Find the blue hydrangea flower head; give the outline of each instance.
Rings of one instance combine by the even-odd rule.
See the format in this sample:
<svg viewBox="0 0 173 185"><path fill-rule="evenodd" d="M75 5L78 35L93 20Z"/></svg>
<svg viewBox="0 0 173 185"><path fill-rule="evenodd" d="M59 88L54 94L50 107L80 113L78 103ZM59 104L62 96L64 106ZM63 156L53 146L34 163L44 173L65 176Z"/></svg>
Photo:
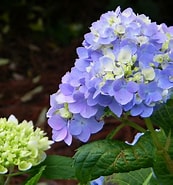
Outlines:
<svg viewBox="0 0 173 185"><path fill-rule="evenodd" d="M93 23L90 28L90 32L85 34L82 46L77 48L78 57L75 62L74 67L62 77L62 82L59 86L59 90L55 94L51 96L51 107L48 112L48 124L52 127L54 140L59 141L63 140L70 146L73 136L84 142L88 140L91 134L97 132L103 128L103 118L105 114L105 110L109 109L114 114L119 117L125 112L129 112L133 116L150 117L156 106L166 102L170 97L172 93L173 83L173 27L169 27L164 23L159 25L155 22L152 22L147 16L135 14L130 7L121 12L120 6L114 11L109 11L101 16L99 20Z"/></svg>

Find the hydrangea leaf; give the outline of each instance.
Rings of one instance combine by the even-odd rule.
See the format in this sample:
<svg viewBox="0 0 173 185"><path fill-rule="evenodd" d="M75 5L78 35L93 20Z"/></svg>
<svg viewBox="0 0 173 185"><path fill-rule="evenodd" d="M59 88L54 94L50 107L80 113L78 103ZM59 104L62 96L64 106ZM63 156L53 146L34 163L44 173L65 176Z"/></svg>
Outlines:
<svg viewBox="0 0 173 185"><path fill-rule="evenodd" d="M173 174L171 174L168 168L168 165L171 166L167 163L165 163L165 159L163 158L163 154L159 153L161 154L158 153L155 158L154 167L153 167L155 175L156 175L159 181L162 185L171 185L173 181Z"/></svg>
<svg viewBox="0 0 173 185"><path fill-rule="evenodd" d="M27 181L25 184L26 185L33 185L37 184L37 183L41 177L42 174L46 167L47 166L41 166L38 172L39 173L37 173L29 179Z"/></svg>
<svg viewBox="0 0 173 185"><path fill-rule="evenodd" d="M173 116L172 112L173 112L172 100L169 101L169 102L161 107L156 111L154 113L151 117L152 122L156 125L160 126L165 132L167 135L170 131L173 132Z"/></svg>
<svg viewBox="0 0 173 185"><path fill-rule="evenodd" d="M153 173L151 168L143 168L141 169L124 173L116 173L110 176L106 177L105 178L105 184L109 184L124 185L159 185L159 182L153 177Z"/></svg>
<svg viewBox="0 0 173 185"><path fill-rule="evenodd" d="M150 133L145 133L133 147L121 141L111 140L101 140L90 143L80 147L74 157L74 164L76 173L76 177L78 178L81 183L85 184L89 181L97 178L101 176L106 176L110 175L114 173L125 172L131 171L139 169L143 167L144 168L151 167L153 162L153 155L155 148L152 143Z"/></svg>
<svg viewBox="0 0 173 185"><path fill-rule="evenodd" d="M75 179L75 171L73 167L73 159L69 157L67 157L56 155L48 155L44 162L43 161L40 165L33 168L32 167L33 171L37 171L40 166L46 166L45 170L43 172L42 176L47 179Z"/></svg>
<svg viewBox="0 0 173 185"><path fill-rule="evenodd" d="M159 137L159 141L164 147L165 145L165 150L160 150L155 153L153 165L154 174L155 174L160 183L160 184L165 185L171 185L173 181L173 136L169 135L167 138L163 132L162 131L162 135L158 135Z"/></svg>

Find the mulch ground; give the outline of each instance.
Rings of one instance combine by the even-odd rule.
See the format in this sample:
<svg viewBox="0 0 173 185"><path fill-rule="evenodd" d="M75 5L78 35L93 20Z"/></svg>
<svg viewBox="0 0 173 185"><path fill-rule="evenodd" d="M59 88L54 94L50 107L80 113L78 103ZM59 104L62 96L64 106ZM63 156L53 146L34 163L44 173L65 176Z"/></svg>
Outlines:
<svg viewBox="0 0 173 185"><path fill-rule="evenodd" d="M74 40L69 46L63 47L58 47L50 41L47 41L40 44L37 44L28 39L15 39L4 42L0 47L0 60L7 59L4 65L0 65L0 70L1 74L0 81L0 117L7 117L12 114L13 114L17 117L19 121L26 120L32 120L36 126L40 127L46 131L51 140L51 130L47 123L46 114L49 107L49 100L50 94L52 94L58 90L58 86L61 81L61 77L73 66L76 57L76 48L81 45L82 39ZM74 139L72 146L68 147L64 142L55 143L47 153L50 154L55 154L69 156L73 156L77 147L82 146L82 143ZM90 141L105 138L108 132L110 132L119 123L112 119L108 119L102 131L92 136ZM135 132L133 129L126 127L115 137L118 139L131 141ZM75 181L45 181L49 185L74 185L78 183ZM20 177L13 180L13 184L20 184L24 177Z"/></svg>

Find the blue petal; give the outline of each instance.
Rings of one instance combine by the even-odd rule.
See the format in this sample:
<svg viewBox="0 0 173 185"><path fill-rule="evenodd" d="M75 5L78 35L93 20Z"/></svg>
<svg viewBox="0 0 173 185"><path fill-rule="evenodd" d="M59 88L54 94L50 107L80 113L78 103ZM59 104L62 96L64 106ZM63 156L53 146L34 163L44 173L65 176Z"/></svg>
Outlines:
<svg viewBox="0 0 173 185"><path fill-rule="evenodd" d="M99 95L97 98L99 105L106 107L107 106L112 102L113 97L104 95Z"/></svg>
<svg viewBox="0 0 173 185"><path fill-rule="evenodd" d="M67 135L67 129L65 126L63 129L56 131L58 130L54 130L52 131L53 135L52 136L53 140L57 142L60 141L64 140Z"/></svg>
<svg viewBox="0 0 173 185"><path fill-rule="evenodd" d="M69 126L69 130L71 134L77 136L75 135L79 135L82 131L82 127L81 122L80 124L77 120L73 119L75 120L72 120Z"/></svg>
<svg viewBox="0 0 173 185"><path fill-rule="evenodd" d="M139 85L136 83L132 81L131 81L127 83L127 90L132 93L137 92L139 88Z"/></svg>
<svg viewBox="0 0 173 185"><path fill-rule="evenodd" d="M143 112L142 111L142 115L141 113L140 116L145 118L146 117L150 117L153 112L153 107L148 107L146 106Z"/></svg>
<svg viewBox="0 0 173 185"><path fill-rule="evenodd" d="M137 105L135 105L131 110L130 112L132 116L136 116L140 115L143 111L143 105L141 104Z"/></svg>
<svg viewBox="0 0 173 185"><path fill-rule="evenodd" d="M79 57L82 58L88 58L88 50L86 48L82 47L78 47L76 50Z"/></svg>
<svg viewBox="0 0 173 185"><path fill-rule="evenodd" d="M62 118L58 115L55 115L51 117L48 119L48 122L49 126L55 130L60 130L66 126L67 122Z"/></svg>
<svg viewBox="0 0 173 185"><path fill-rule="evenodd" d="M60 84L59 87L62 93L67 96L72 94L74 90L74 86L73 88L71 85L64 83L62 84Z"/></svg>
<svg viewBox="0 0 173 185"><path fill-rule="evenodd" d="M102 129L104 124L104 121L97 121L93 116L92 118L88 120L88 127L90 128L90 132L92 133L96 133Z"/></svg>
<svg viewBox="0 0 173 185"><path fill-rule="evenodd" d="M168 75L167 77L165 73L165 76L164 76L159 79L158 86L164 89L168 89L173 87L173 83L169 81Z"/></svg>
<svg viewBox="0 0 173 185"><path fill-rule="evenodd" d="M91 181L90 184L91 185L103 185L104 183L104 177L102 176L96 179Z"/></svg>
<svg viewBox="0 0 173 185"><path fill-rule="evenodd" d="M109 106L110 110L117 116L120 117L122 113L122 108L120 104L118 104L114 99L111 104Z"/></svg>
<svg viewBox="0 0 173 185"><path fill-rule="evenodd" d="M117 91L121 89L123 84L123 81L121 80L117 80L115 81L114 81L112 85L113 85L114 92L115 91Z"/></svg>
<svg viewBox="0 0 173 185"><path fill-rule="evenodd" d="M97 113L97 109L96 106L90 106L86 104L87 105L83 105L82 110L80 112L81 116L85 118L90 118L90 117L95 115Z"/></svg>
<svg viewBox="0 0 173 185"><path fill-rule="evenodd" d="M114 96L116 100L116 101L122 105L124 105L128 103L132 100L134 95L124 88L122 88L118 91L115 91Z"/></svg>
<svg viewBox="0 0 173 185"><path fill-rule="evenodd" d="M84 59L76 59L75 66L79 71L84 72L86 71L86 69L90 64L90 60Z"/></svg>
<svg viewBox="0 0 173 185"><path fill-rule="evenodd" d="M67 145L71 145L72 141L72 136L69 132L69 130L67 130L67 134L65 138L64 137L64 141Z"/></svg>
<svg viewBox="0 0 173 185"><path fill-rule="evenodd" d="M87 142L89 140L90 134L91 136L90 129L86 126L88 125L83 125L83 127L82 132L78 135L76 136L79 140L83 142Z"/></svg>

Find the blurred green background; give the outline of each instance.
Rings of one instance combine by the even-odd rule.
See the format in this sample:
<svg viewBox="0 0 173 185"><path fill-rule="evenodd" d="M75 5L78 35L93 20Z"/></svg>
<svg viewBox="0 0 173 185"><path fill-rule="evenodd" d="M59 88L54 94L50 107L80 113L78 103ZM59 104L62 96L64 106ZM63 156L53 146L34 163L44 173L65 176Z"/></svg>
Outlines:
<svg viewBox="0 0 173 185"><path fill-rule="evenodd" d="M173 1L169 0L102 0L1 0L0 5L0 41L2 42L6 39L18 37L25 37L40 41L46 39L50 39L56 42L60 46L65 46L70 43L73 39L77 38L82 37L84 33L88 32L88 28L92 22L97 20L100 16L100 15L108 10L114 10L117 6L121 6L122 10L128 7L132 7L136 13L143 13L149 16L153 21L157 21L158 24L164 22L169 25L173 25L172 11L171 8L173 8Z"/></svg>

